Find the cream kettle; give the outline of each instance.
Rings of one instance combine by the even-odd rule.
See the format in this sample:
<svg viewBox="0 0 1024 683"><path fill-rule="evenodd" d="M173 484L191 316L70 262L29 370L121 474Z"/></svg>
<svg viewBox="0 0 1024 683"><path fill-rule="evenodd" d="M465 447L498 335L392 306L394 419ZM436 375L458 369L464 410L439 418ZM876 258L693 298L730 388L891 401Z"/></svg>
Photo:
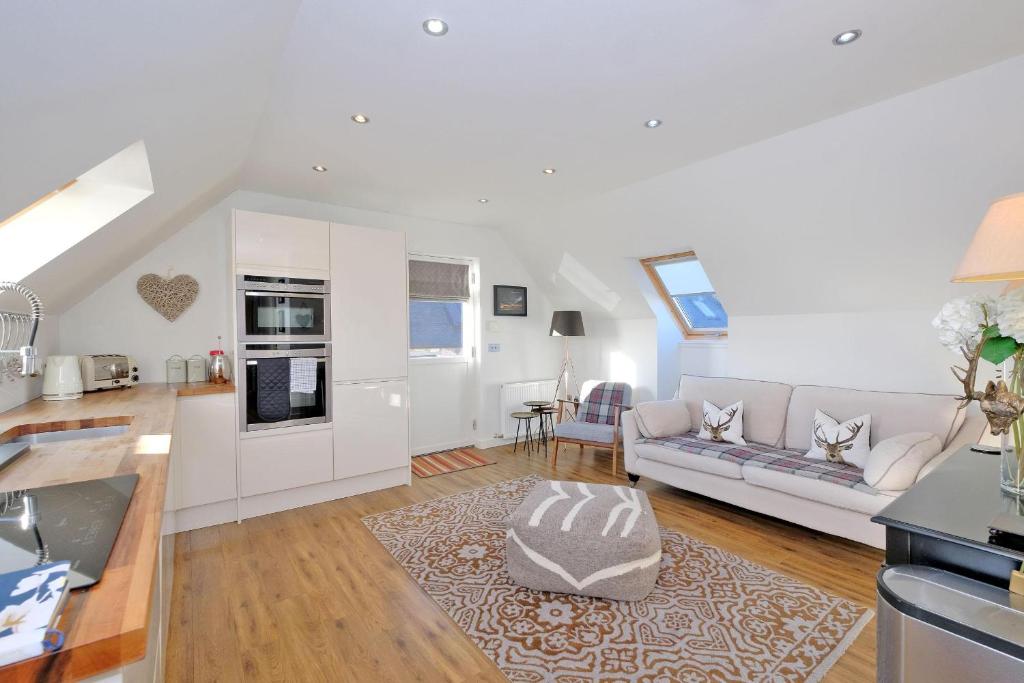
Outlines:
<svg viewBox="0 0 1024 683"><path fill-rule="evenodd" d="M78 356L68 355L56 355L47 357L44 372L42 398L51 401L77 399L83 397L83 381Z"/></svg>

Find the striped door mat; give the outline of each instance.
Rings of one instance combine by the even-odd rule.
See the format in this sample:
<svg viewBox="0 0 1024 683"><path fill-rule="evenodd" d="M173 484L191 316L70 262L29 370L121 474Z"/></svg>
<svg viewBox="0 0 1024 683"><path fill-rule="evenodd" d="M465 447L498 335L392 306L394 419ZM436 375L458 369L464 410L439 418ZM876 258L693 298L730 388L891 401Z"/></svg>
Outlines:
<svg viewBox="0 0 1024 683"><path fill-rule="evenodd" d="M492 464L496 462L467 449L454 449L435 453L412 457L412 472L419 477L424 478Z"/></svg>

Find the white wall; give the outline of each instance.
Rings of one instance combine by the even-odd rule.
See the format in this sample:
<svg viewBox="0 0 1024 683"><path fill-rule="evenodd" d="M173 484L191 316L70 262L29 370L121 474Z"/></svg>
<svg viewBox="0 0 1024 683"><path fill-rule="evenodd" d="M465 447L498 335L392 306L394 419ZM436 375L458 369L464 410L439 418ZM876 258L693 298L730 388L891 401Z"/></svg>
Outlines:
<svg viewBox="0 0 1024 683"><path fill-rule="evenodd" d="M139 360L143 381L165 381L164 360L172 354L208 353L219 335L229 338L232 287L229 268L230 210L235 208L406 231L409 251L448 256L476 257L480 263L482 330L479 373L478 438L485 439L500 431L498 387L504 382L552 377L557 371L560 345L547 335L552 306L526 272L500 234L490 229L413 218L238 190L224 199L61 316L62 350L67 353L130 353ZM200 294L196 304L172 324L147 307L135 293L135 280L147 271L166 276L168 268L195 276L200 282ZM529 289L529 316L525 318L498 318L498 331L486 331L486 322L493 319L493 284L526 285ZM500 342L501 352L489 354L486 350L488 342ZM429 391L429 387L410 387L414 390Z"/></svg>
<svg viewBox="0 0 1024 683"><path fill-rule="evenodd" d="M172 355L190 356L196 354L207 356L209 350L216 348L218 335L223 337L225 346L231 341L230 326L232 286L229 274L229 210L226 202L221 202L179 231L61 315L61 353L81 355L109 353L132 355L139 364L141 380L145 382L162 382L166 380L165 360ZM136 291L136 280L147 272L162 276L187 274L197 278L200 288L196 302L172 324L143 302Z"/></svg>
<svg viewBox="0 0 1024 683"><path fill-rule="evenodd" d="M656 400L658 396L658 352L656 322L653 318L625 320L584 318L586 338L571 338L571 351L580 383L592 379L626 382L633 387L633 402Z"/></svg>
<svg viewBox="0 0 1024 683"><path fill-rule="evenodd" d="M949 371L952 365L964 363L963 359L939 344L930 322L936 311L917 310L892 312L773 316L741 316L730 319L730 340L719 345L681 345L680 354L684 373L771 380L794 384L832 385L859 389L954 394L962 390ZM978 386L993 375L994 367L983 363L979 371Z"/></svg>
<svg viewBox="0 0 1024 683"><path fill-rule="evenodd" d="M795 384L821 384L865 389L941 393L955 393L960 388L948 369L959 358L939 344L930 322L937 311L931 310L776 316L741 316L730 320L730 337L726 353L729 375L779 381Z"/></svg>
<svg viewBox="0 0 1024 683"><path fill-rule="evenodd" d="M0 413L22 404L41 395L42 389L42 376L35 378L17 378L11 381L0 375ZM56 316L45 318L40 324L36 342L37 353L45 359L48 355L57 353L59 328ZM11 306L11 310L22 310L22 308Z"/></svg>

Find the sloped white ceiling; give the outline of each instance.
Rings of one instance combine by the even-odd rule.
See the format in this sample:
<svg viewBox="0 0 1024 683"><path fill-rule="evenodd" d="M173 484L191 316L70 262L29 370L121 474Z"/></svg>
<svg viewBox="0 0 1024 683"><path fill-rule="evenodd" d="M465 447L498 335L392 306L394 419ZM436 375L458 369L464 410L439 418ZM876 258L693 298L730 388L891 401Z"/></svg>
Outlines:
<svg viewBox="0 0 1024 683"><path fill-rule="evenodd" d="M272 94L244 172L244 184L253 189L378 210L474 224L512 227L525 217L646 178L1020 54L1024 49L1024 4L1018 0L827 0L638 0L630 2L486 0L441 0L437 2L304 0L276 72ZM419 24L430 15L444 17L451 29L442 39L426 35ZM862 40L840 49L830 43L835 34L854 26L864 31ZM642 124L653 116L664 120L663 127L649 131ZM362 127L349 120L358 111L372 120ZM313 173L314 164L327 165L329 173ZM545 166L558 169L553 177L540 174Z"/></svg>
<svg viewBox="0 0 1024 683"><path fill-rule="evenodd" d="M793 151L781 138L744 147L921 88L1023 53L1024 4L1014 0L830 0L761 0L524 3L513 0L444 0L427 5L399 0L286 0L64 3L53 0L0 6L0 216L9 215L134 141L146 140L156 194L29 278L56 310L79 298L236 187L371 209L500 228L553 298L617 318L650 315L633 280L635 257L696 246L733 313L910 305L917 295L892 295L894 276L861 290L849 284L875 277L879 248L885 268L920 255L916 241L932 217L914 209L934 187L944 194L941 220L973 227L975 207L1014 163L1008 151L984 179L963 169L988 160L984 99L1022 110L1006 83L988 80L969 92L983 101L942 100L943 111L928 111L929 100L906 100L909 114L897 108L800 137ZM939 184L920 174L905 199L885 183L904 184L899 165L916 156L935 169ZM804 272L821 286L788 299L780 295L806 281L776 276L766 263ZM959 184L917 124L935 135L958 139L943 150L955 156ZM444 38L427 37L419 26L427 16L442 16L452 27ZM857 157L861 135L879 158L834 167L835 155ZM853 26L865 30L863 39L842 49L831 46L831 36ZM927 245L923 257L945 261L956 247ZM348 119L355 111L369 114L372 123L358 127ZM728 200L719 194L722 184L746 188ZM666 121L655 131L641 125L652 116ZM838 190L849 185L866 189L861 197ZM943 227L942 239L968 239ZM320 162L331 170L317 175L309 167ZM848 220L829 220L848 205ZM873 242L899 235L888 248Z"/></svg>
<svg viewBox="0 0 1024 683"><path fill-rule="evenodd" d="M0 216L8 216L138 140L146 141L156 194L27 279L52 310L60 310L89 292L184 224L173 217L199 210L233 189L267 97L271 77L299 1L216 0L66 2L41 0L36 2L4 2L0 11Z"/></svg>

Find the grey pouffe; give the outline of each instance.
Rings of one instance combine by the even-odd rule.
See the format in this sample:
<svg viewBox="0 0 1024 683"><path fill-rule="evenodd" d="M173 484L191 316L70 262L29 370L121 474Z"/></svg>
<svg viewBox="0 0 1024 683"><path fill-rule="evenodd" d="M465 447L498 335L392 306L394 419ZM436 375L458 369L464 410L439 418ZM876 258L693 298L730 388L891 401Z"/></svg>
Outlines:
<svg viewBox="0 0 1024 683"><path fill-rule="evenodd" d="M641 600L654 589L659 570L661 555L661 542L657 523L645 492L626 487L572 482L545 481L538 484L509 518L506 545L507 570L512 581L527 588L620 600Z"/></svg>

